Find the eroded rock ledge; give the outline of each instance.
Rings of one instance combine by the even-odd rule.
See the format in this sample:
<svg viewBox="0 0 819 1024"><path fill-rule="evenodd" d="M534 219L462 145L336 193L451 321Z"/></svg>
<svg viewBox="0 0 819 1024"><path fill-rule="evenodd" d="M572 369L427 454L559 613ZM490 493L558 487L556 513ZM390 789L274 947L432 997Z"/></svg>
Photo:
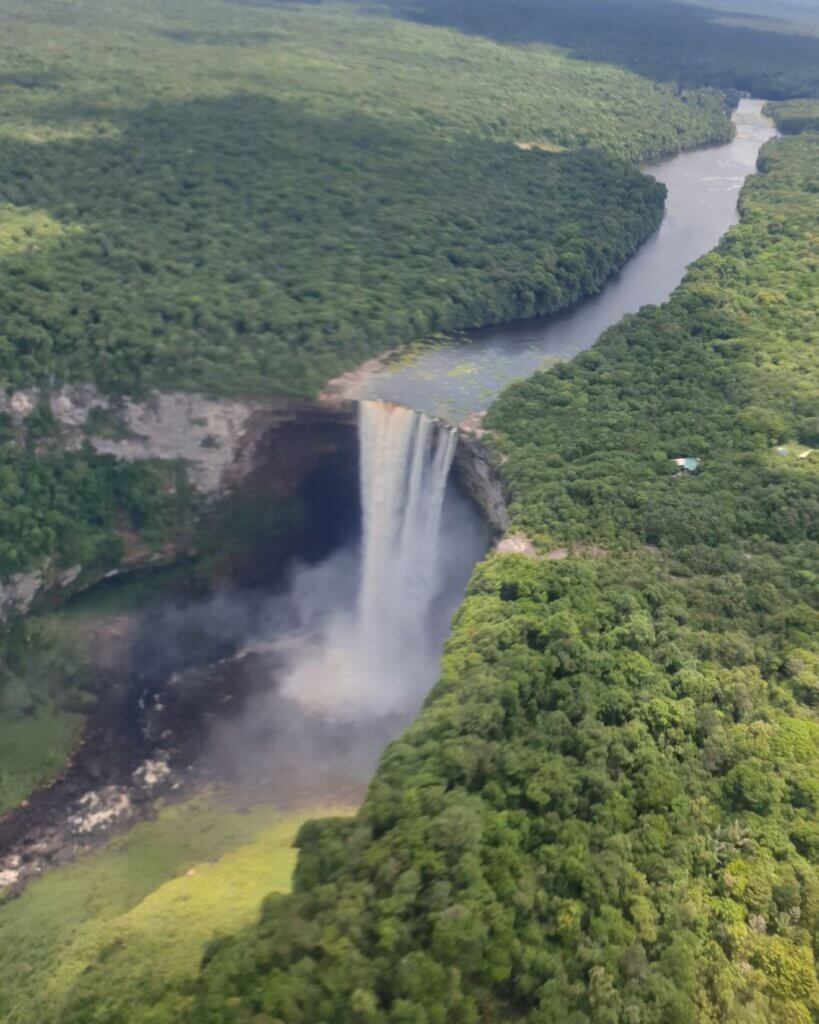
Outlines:
<svg viewBox="0 0 819 1024"><path fill-rule="evenodd" d="M75 385L48 392L34 388L0 395L0 413L6 413L21 444L25 439L26 419L40 406L47 403L60 430L60 445L69 452L89 443L96 452L128 461L159 459L184 462L190 483L210 507L248 486L256 500L291 501L298 495L306 478L320 466L334 460L357 465L356 405L342 400L315 402L286 399L266 401L218 398L180 391L152 392L143 400L105 395L92 385ZM83 566L58 567L49 563L0 581L0 622L14 612L26 613L43 593L74 590ZM174 560L180 551L152 552L137 545L124 563L111 573Z"/></svg>
<svg viewBox="0 0 819 1024"><path fill-rule="evenodd" d="M350 399L324 395L317 401L286 399L265 401L219 398L178 391L152 392L142 400L103 394L92 385L75 385L48 392L30 389L0 396L0 412L8 415L21 443L25 440L26 421L39 405L47 403L59 428L61 446L70 452L88 442L96 452L128 461L159 459L183 462L189 483L204 498L204 509L222 510L229 521L236 502L261 506L296 502L315 485L316 474L325 476L327 505L339 500L339 479L345 480L343 501L350 505L349 490L357 489L358 455L357 403ZM478 421L461 425L454 469L463 488L478 505L496 535L503 535L509 526L505 498L492 455L482 441L483 432ZM93 584L103 573L90 580L83 566L60 566L48 563L0 582L0 621L15 612L26 613L43 595L65 595ZM107 570L108 575L173 561L184 553L170 545L160 552L150 550L129 534L122 563Z"/></svg>

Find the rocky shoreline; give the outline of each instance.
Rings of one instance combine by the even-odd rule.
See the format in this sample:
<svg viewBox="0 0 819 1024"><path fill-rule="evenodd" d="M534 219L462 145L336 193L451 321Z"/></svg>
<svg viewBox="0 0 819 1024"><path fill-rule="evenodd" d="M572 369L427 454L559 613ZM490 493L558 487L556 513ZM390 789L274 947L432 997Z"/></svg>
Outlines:
<svg viewBox="0 0 819 1024"><path fill-rule="evenodd" d="M164 667L146 678L133 657L161 611L155 607L143 615L131 616L121 632L112 665L111 649L103 646L91 672L100 678L118 672L125 682L106 699L102 678L98 680L99 705L88 719L81 740L58 776L0 819L0 902L20 894L28 882L49 868L71 862L77 855L106 841L112 835L153 814L158 799L180 799L205 786L222 781L201 755L207 743L211 721L238 711L255 691L270 685L272 666L257 655L231 650L209 663Z"/></svg>
<svg viewBox="0 0 819 1024"><path fill-rule="evenodd" d="M50 867L63 864L154 812L156 801L181 798L204 786L226 781L218 768L201 757L212 723L225 720L260 690L270 691L275 667L264 654L241 652L242 637L227 637L173 663L149 653L145 670L146 637L174 601L172 593L155 600L147 610L134 614L100 618L88 648L94 653L89 670L98 699L79 742L60 774L0 819L0 901L20 893L28 882ZM358 474L357 412L350 391L332 384L319 401L243 402L179 393L153 394L143 403L107 398L92 388L63 388L47 397L33 392L8 394L3 401L18 430L37 403L48 399L68 449L90 438L96 450L124 459L160 458L184 460L191 480L217 519L223 507L230 518L233 498L245 504L298 501L312 473L331 471L330 481ZM455 469L460 486L482 510L496 537L505 533L508 523L503 491L482 434L479 417L460 427ZM0 615L22 614L46 601L59 604L100 582L78 566L65 570L47 566L0 584ZM232 554L227 577L274 587L283 567L260 551ZM106 573L107 578L176 560L194 552L147 553ZM290 557L299 553L304 540L295 536L285 545ZM328 743L347 742L328 727L324 734ZM106 437L89 434L88 425L105 426ZM152 651L160 641L161 631L147 643Z"/></svg>

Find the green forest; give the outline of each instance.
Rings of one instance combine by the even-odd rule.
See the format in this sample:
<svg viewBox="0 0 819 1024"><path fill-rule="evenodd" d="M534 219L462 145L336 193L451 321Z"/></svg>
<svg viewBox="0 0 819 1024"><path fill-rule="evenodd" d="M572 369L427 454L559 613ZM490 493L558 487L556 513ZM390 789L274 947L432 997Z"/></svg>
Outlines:
<svg viewBox="0 0 819 1024"><path fill-rule="evenodd" d="M553 311L597 290L660 222L664 190L632 169L631 161L728 136L723 96L707 89L683 92L610 67L582 63L543 47L514 52L491 42L358 13L349 6L232 6L213 0L190 6L142 1L121 5L79 0L60 18L50 2L11 0L0 15L0 379L7 390L92 381L105 391L139 395L156 386L248 395L313 395L333 376L380 352L430 333ZM62 566L117 564L122 527L166 539L180 510L171 469L117 466L88 452L62 456L60 434L43 400L22 433L0 421L0 576L39 567L48 559Z"/></svg>
<svg viewBox="0 0 819 1024"><path fill-rule="evenodd" d="M514 500L514 525L529 532L543 557L557 544L574 545L565 561L496 555L477 569L448 645L440 682L413 726L387 749L358 817L303 826L293 895L268 898L257 926L207 949L202 982L191 993L190 1021L268 1024L421 1024L515 1019L540 1024L810 1023L819 1013L815 944L819 919L819 747L816 582L819 475L816 456L800 457L817 438L816 297L819 135L807 134L768 145L759 175L742 192L743 223L694 268L668 304L628 319L580 358L510 388L491 411L489 421ZM129 1020L106 993L104 964L82 978L71 1022ZM681 475L672 459L683 453L701 458L699 472Z"/></svg>
<svg viewBox="0 0 819 1024"><path fill-rule="evenodd" d="M447 643L440 680L412 725L385 750L362 807L316 807L315 814L224 805L208 796L171 807L73 865L56 868L0 909L0 1017L16 1024L813 1024L819 1021L819 535L819 287L819 32L664 0L392 0L384 4L253 0L7 0L0 15L0 367L5 404L23 388L37 399L25 420L0 412L0 579L37 569L49 580L79 565L78 587L121 564L128 545L157 551L203 527L224 558L245 520L233 505L210 521L177 462L126 463L68 443L47 399L62 383L93 383L105 394L143 397L154 387L258 398L314 396L332 377L383 351L452 331L560 310L597 291L662 222L665 188L637 170L638 161L731 138L730 110L745 89L765 97L784 137L768 144L740 196L741 223L694 266L668 303L626 318L582 355L509 387L486 415L486 443L508 493L513 530L532 541L532 556L492 554L476 568ZM61 769L95 699L87 677L82 610L11 620L0 639L0 816Z"/></svg>
<svg viewBox="0 0 819 1024"><path fill-rule="evenodd" d="M0 54L0 81L6 109L0 165L0 375L13 388L62 380L93 380L106 390L136 393L157 384L222 393L315 395L329 378L388 348L429 334L558 309L598 288L659 222L663 193L625 162L728 136L723 96L705 89L685 93L613 68L579 62L543 47L512 52L494 43L331 6L234 11L213 0L191 10L145 1L122 12L87 1L73 5L71 26L52 25L49 5L12 3L4 16L15 37ZM53 53L46 70L36 71L44 36ZM110 52L117 52L116 88L111 88Z"/></svg>
<svg viewBox="0 0 819 1024"><path fill-rule="evenodd" d="M456 27L475 34L512 43L546 42L569 48L575 57L621 65L656 79L746 92L771 99L814 96L819 92L819 34L815 22L806 24L784 18L798 16L798 9L778 3L763 3L755 14L742 16L743 0L717 4L729 12L713 10L708 3L684 3L673 0L580 0L509 0L501 5L495 0L392 0L391 9L400 15L426 23Z"/></svg>

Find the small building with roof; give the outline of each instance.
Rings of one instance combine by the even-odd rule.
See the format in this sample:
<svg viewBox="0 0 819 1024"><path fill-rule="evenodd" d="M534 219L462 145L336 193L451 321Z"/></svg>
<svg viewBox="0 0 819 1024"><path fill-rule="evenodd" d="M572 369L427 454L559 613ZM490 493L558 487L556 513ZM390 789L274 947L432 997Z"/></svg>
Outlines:
<svg viewBox="0 0 819 1024"><path fill-rule="evenodd" d="M701 460L695 457L682 457L673 459L672 461L683 470L690 473L694 473L700 468Z"/></svg>

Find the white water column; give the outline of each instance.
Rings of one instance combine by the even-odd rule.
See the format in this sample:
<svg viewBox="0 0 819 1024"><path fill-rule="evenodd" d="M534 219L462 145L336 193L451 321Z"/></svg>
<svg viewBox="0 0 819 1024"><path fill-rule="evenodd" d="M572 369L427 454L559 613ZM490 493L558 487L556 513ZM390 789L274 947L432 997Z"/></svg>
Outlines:
<svg viewBox="0 0 819 1024"><path fill-rule="evenodd" d="M425 627L430 607L439 586L440 526L446 486L457 443L457 431L405 407L381 401L362 401L359 414L361 496L363 515L362 577L358 605L359 652L371 669L386 678L401 672L403 658L413 659L425 645Z"/></svg>

